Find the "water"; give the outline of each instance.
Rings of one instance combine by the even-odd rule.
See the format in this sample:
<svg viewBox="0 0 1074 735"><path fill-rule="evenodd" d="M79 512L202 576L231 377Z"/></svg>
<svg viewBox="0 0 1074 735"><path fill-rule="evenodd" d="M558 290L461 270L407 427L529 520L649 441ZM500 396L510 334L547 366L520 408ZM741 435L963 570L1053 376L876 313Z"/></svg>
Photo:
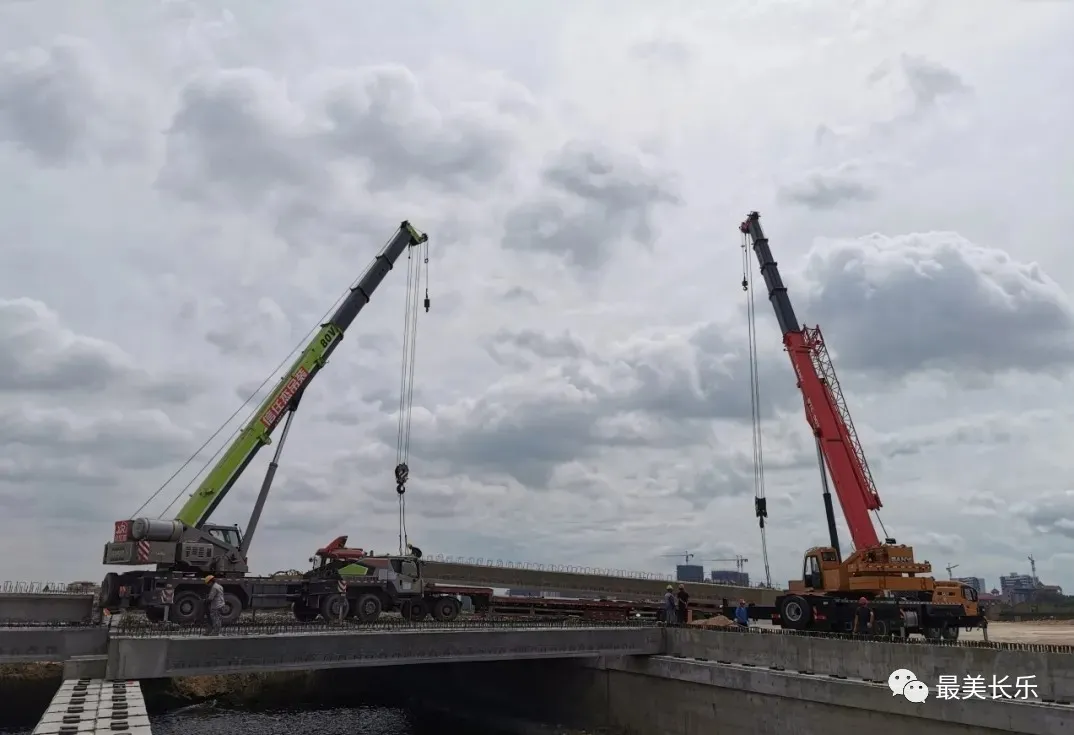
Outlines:
<svg viewBox="0 0 1074 735"><path fill-rule="evenodd" d="M498 731L481 729L469 723L452 723L439 714L427 714L412 710L380 706L368 706L344 708L335 707L302 709L260 710L254 711L195 705L165 714L150 716L152 735L245 735L252 733L263 735L453 735L499 735ZM33 728L5 729L0 725L0 735L30 735Z"/></svg>

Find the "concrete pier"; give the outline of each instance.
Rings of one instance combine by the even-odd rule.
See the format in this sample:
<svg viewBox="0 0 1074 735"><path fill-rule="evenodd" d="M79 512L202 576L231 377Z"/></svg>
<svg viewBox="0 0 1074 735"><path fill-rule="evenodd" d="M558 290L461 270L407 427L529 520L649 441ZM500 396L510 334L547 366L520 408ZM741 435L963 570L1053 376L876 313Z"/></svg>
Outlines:
<svg viewBox="0 0 1074 735"><path fill-rule="evenodd" d="M38 725L33 731L33 735L91 735L97 733L115 735L151 735L149 720L139 683L135 681L108 681L99 679L66 680L60 687Z"/></svg>

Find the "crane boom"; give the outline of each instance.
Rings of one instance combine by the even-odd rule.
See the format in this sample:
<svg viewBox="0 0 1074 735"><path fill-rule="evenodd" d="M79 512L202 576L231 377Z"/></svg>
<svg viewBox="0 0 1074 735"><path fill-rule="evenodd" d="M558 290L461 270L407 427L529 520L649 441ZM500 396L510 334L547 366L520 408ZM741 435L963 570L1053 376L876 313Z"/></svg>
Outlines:
<svg viewBox="0 0 1074 735"><path fill-rule="evenodd" d="M880 540L869 514L882 505L819 327L806 327L799 324L765 236L759 222L759 213L753 211L739 227L751 240L782 335L803 399L807 419L816 439L833 484L856 550L879 546Z"/></svg>
<svg viewBox="0 0 1074 735"><path fill-rule="evenodd" d="M271 435L285 413L300 400L302 393L341 341L346 330L368 302L374 291L403 252L427 240L427 235L419 232L405 220L392 238L375 257L372 264L329 319L319 330L240 432L174 518L197 529L205 523L261 448L271 442Z"/></svg>
<svg viewBox="0 0 1074 735"><path fill-rule="evenodd" d="M242 575L248 571L248 551L275 475L294 413L306 389L344 337L345 332L370 299L373 293L401 255L410 248L427 242L427 236L404 220L396 232L345 296L328 320L319 328L268 396L264 399L187 500L173 520L138 518L115 521L113 540L105 545L103 563L110 565L156 564L159 572L134 575L146 584L157 584L171 573L208 572ZM261 448L272 442L271 434L282 421L283 427L263 480L244 536L238 526L222 526L209 523L210 517ZM116 575L112 572L109 595L116 591Z"/></svg>

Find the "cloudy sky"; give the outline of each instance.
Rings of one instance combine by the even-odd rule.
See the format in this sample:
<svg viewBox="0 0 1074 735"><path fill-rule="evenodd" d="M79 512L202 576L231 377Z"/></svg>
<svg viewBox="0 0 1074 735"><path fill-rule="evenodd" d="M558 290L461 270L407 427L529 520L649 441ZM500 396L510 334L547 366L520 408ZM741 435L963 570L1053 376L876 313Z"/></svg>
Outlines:
<svg viewBox="0 0 1074 735"><path fill-rule="evenodd" d="M347 288L403 218L430 233L430 313L420 318L408 505L410 537L427 552L670 572L680 550L711 560L743 553L755 579L764 576L753 498L748 356L738 222L758 209L801 320L822 324L884 503L885 528L935 565L989 580L1037 559L1040 576L1074 589L1074 404L1074 260L1068 240L1074 228L1073 2L1030 1L670 2L399 2L373 9L343 0L307 4L275 1L24 2L0 1L0 550L0 579L101 578L100 553L116 519L129 517L235 410ZM395 270L305 396L252 552L257 571L305 567L310 552L340 533L375 551L396 546L395 456L405 277ZM759 293L758 339L772 575L780 583L799 573L803 549L827 541L814 450L771 308ZM262 453L218 511L217 520L245 524L270 452ZM168 511L206 452L149 504L151 516Z"/></svg>

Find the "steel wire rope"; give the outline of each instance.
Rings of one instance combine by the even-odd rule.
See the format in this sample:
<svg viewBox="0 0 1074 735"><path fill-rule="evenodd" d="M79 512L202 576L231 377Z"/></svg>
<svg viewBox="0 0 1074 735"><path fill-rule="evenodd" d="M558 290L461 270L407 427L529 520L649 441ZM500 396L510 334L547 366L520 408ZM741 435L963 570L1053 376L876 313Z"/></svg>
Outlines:
<svg viewBox="0 0 1074 735"><path fill-rule="evenodd" d="M305 347L315 333L372 268L377 262L375 258L365 269L322 315L320 319L314 324L279 363L250 394L234 412L204 441L130 517L135 517L147 506L230 424L261 392L292 359L297 352ZM232 431L227 440L205 462L198 471L173 498L157 517L162 518L203 474L250 421L260 405L251 410L237 428Z"/></svg>
<svg viewBox="0 0 1074 735"><path fill-rule="evenodd" d="M748 333L751 394L751 414L753 461L756 512L758 516L766 583L771 588L771 577L767 546L765 523L767 516L767 507L765 493L765 486L759 376L756 334L756 313L752 274L750 264L748 236L744 232L742 242L742 258L743 272L742 287L746 297L746 312Z"/></svg>
<svg viewBox="0 0 1074 735"><path fill-rule="evenodd" d="M404 320L403 351L400 370L400 394L397 439L396 489L398 498L399 554L403 555L410 546L406 525L406 484L409 479L409 455L411 434L414 385L416 363L417 322L423 266L425 271L426 294L425 305L428 310L428 246L426 241L423 245L420 262L412 252L408 252L408 262L406 296Z"/></svg>

